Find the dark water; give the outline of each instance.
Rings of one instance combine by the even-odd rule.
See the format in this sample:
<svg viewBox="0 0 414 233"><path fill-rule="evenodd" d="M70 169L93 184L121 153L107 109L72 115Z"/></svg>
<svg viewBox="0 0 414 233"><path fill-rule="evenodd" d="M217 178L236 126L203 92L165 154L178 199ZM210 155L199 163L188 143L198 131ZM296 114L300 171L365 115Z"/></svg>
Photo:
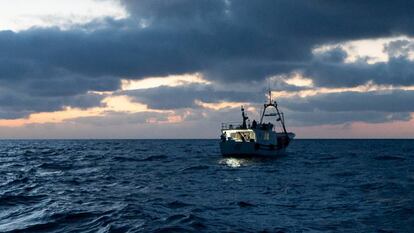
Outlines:
<svg viewBox="0 0 414 233"><path fill-rule="evenodd" d="M414 232L414 140L297 140L291 146L287 155L277 159L247 159L221 158L216 140L76 140L72 141L0 141L0 232L251 232Z"/></svg>

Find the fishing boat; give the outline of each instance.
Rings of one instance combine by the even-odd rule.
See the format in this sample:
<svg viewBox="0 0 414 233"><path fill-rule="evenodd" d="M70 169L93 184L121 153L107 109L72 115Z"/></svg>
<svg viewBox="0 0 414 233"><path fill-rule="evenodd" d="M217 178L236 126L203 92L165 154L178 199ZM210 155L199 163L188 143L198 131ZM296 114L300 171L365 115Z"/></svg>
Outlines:
<svg viewBox="0 0 414 233"><path fill-rule="evenodd" d="M283 112L279 111L278 105L276 101L272 99L271 92L270 89L268 95L269 99L268 102L264 104L259 123L253 120L251 125L248 117L245 112L243 106L241 107L242 119L242 123L222 123L221 130L221 134L220 149L223 156L276 156L283 153L295 136L295 134L291 132L287 132ZM268 118L273 118L275 124L270 120L265 123ZM277 131L275 126L279 126L280 130Z"/></svg>

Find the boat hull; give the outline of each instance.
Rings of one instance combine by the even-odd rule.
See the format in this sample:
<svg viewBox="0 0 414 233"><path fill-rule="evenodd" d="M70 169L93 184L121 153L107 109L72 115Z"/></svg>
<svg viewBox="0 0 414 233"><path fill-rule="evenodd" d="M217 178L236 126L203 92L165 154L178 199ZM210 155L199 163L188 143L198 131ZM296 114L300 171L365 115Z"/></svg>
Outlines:
<svg viewBox="0 0 414 233"><path fill-rule="evenodd" d="M275 145L261 145L254 142L244 142L226 141L222 142L220 142L220 146L221 154L224 156L247 156L245 157L253 156L257 156L272 157L280 155L284 155L286 147L278 147Z"/></svg>

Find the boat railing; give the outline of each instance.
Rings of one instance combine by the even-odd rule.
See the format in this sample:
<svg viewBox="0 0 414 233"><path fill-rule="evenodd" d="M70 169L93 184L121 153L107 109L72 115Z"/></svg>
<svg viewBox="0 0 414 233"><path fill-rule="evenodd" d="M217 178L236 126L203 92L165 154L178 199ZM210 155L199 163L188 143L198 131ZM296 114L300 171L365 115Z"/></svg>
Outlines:
<svg viewBox="0 0 414 233"><path fill-rule="evenodd" d="M221 123L221 129L223 130L236 129L240 129L242 126L243 125L239 122L224 122L226 123Z"/></svg>

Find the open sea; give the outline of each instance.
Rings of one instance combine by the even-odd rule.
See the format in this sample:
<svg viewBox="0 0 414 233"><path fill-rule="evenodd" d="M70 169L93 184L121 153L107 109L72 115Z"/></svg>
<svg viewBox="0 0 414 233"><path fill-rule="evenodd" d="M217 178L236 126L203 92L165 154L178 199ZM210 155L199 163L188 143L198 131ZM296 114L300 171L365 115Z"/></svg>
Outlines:
<svg viewBox="0 0 414 233"><path fill-rule="evenodd" d="M218 140L5 140L0 142L0 232L280 232L414 232L414 140L295 140L288 149L286 155L273 159L221 158L218 145Z"/></svg>

